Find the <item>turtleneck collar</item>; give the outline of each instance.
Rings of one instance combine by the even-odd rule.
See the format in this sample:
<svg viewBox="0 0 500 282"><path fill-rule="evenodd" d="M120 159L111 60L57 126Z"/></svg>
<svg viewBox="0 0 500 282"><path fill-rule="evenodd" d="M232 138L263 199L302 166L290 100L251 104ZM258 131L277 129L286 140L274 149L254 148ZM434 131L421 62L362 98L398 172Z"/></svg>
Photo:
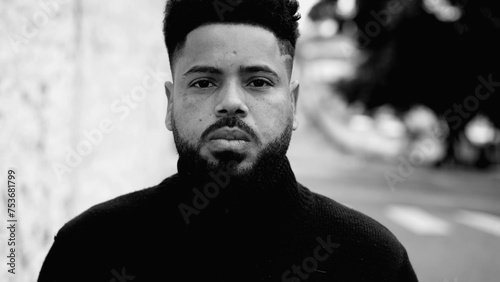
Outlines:
<svg viewBox="0 0 500 282"><path fill-rule="evenodd" d="M287 157L284 157L280 160L274 160L272 167L261 168L257 168L251 176L244 179L229 176L225 171L204 171L195 169L191 163L180 157L177 165L179 175L185 184L192 187L197 187L200 191L204 191L204 188L209 186L218 185L220 189L218 194L211 205L216 206L222 206L226 210L230 209L235 211L242 210L259 213L273 214L277 216L286 216L305 211L310 205L310 198L309 191L300 187L297 182Z"/></svg>

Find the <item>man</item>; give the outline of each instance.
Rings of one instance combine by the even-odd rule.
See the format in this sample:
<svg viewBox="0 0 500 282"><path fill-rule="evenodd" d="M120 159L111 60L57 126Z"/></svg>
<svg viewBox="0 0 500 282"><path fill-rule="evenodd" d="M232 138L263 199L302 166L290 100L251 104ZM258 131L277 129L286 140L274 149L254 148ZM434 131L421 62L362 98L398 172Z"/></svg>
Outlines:
<svg viewBox="0 0 500 282"><path fill-rule="evenodd" d="M289 0L253 0L231 1L173 0L167 3L164 24L165 39L170 59L173 81L165 84L168 101L166 125L173 133L179 156L177 173L156 186L119 197L91 208L65 225L59 232L41 270L39 281L344 281L417 281L405 249L388 230L372 219L323 196L313 193L296 181L286 156L292 132L297 126L296 109L299 87L296 81L291 81L293 55L297 36L298 2Z"/></svg>

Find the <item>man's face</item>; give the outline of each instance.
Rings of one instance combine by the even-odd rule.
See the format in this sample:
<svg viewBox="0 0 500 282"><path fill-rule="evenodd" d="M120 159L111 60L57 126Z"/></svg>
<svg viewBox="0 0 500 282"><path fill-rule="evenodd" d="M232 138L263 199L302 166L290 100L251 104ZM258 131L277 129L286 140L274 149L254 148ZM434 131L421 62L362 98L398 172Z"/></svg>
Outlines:
<svg viewBox="0 0 500 282"><path fill-rule="evenodd" d="M174 84L166 82L166 90L168 98L168 108L166 125L169 130L173 130L177 148L181 156L186 147L196 151L197 155L212 167L220 167L229 161L238 161L233 173L238 174L251 170L263 154L278 150L286 152L290 141L291 131L297 128L296 112L295 111L298 92L298 82L290 82L290 78L286 65L291 61L291 55L281 55L277 39L274 34L262 28L243 24L212 24L197 28L188 34L183 49L178 53L174 66Z"/></svg>

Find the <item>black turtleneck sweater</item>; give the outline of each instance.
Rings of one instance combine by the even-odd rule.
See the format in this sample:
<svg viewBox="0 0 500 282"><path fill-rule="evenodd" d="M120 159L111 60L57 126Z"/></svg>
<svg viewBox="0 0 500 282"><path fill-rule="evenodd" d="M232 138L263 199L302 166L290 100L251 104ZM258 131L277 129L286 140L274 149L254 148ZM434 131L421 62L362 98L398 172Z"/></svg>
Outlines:
<svg viewBox="0 0 500 282"><path fill-rule="evenodd" d="M257 175L255 181L244 181L232 179L223 171L201 175L192 173L179 162L178 167L179 173L167 178L157 186L130 193L92 207L64 225L55 237L55 241L44 262L38 281L104 281L108 282L143 281L329 281L413 282L417 280L404 248L391 232L379 223L363 214L340 204L326 197L312 192L297 182L286 159L273 174L269 181Z"/></svg>

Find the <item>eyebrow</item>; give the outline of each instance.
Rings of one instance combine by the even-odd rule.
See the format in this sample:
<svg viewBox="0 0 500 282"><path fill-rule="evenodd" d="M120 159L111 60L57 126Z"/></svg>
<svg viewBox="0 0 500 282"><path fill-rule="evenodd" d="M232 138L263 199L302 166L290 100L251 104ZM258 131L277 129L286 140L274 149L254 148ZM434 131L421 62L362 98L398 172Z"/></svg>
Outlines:
<svg viewBox="0 0 500 282"><path fill-rule="evenodd" d="M272 76L279 82L280 80L278 74L266 65L251 65L249 66L240 66L239 72L244 74L262 72L266 73ZM202 65L196 65L192 67L182 75L187 76L192 74L201 73L208 73L220 75L224 73L221 69L212 66Z"/></svg>
<svg viewBox="0 0 500 282"><path fill-rule="evenodd" d="M219 69L211 66L196 65L192 67L189 70L183 74L183 76L187 76L192 74L201 73L206 73L219 74L219 75L223 74L222 70Z"/></svg>
<svg viewBox="0 0 500 282"><path fill-rule="evenodd" d="M278 75L278 74L269 67L265 65L253 65L251 66L241 66L240 69L240 73L252 73L263 72L273 76L279 83L280 79Z"/></svg>

